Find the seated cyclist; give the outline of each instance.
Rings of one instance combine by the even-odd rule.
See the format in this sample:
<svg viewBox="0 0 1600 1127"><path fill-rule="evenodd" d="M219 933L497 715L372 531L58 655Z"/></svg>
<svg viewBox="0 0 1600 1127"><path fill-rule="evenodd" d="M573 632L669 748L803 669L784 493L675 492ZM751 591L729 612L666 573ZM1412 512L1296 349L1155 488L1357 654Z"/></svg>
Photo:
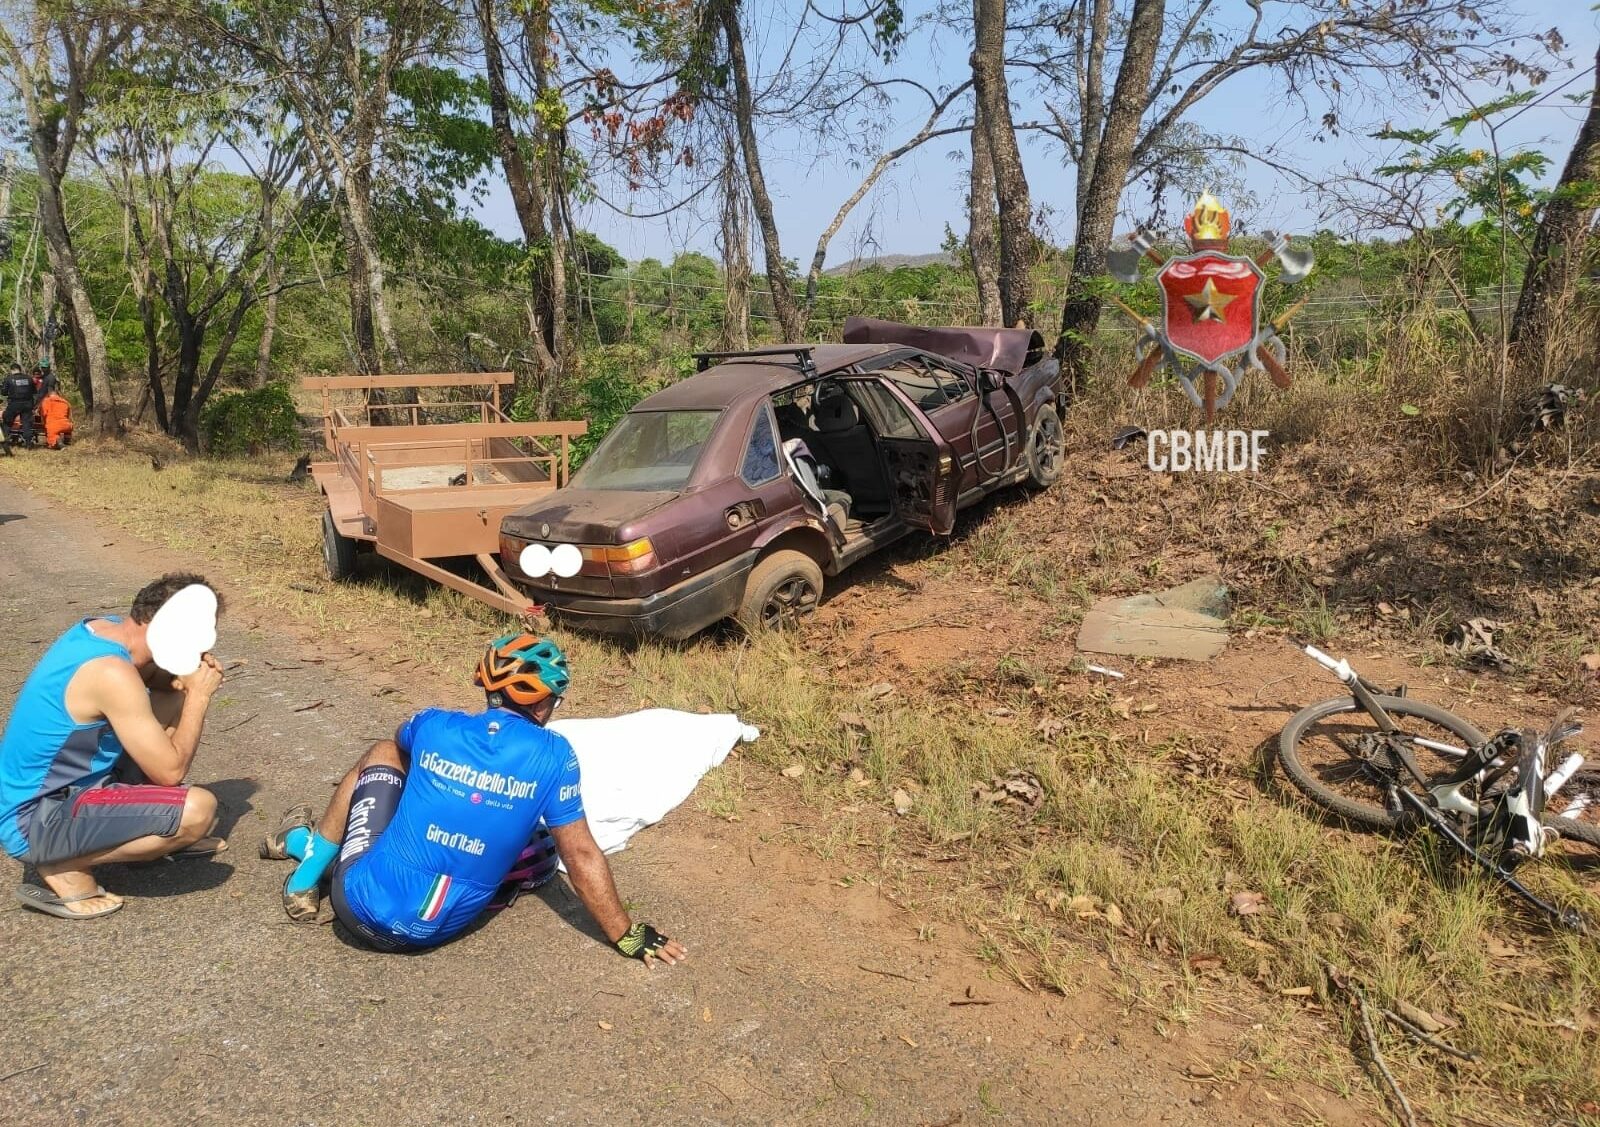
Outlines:
<svg viewBox="0 0 1600 1127"><path fill-rule="evenodd" d="M458 935L479 917L518 862L538 854L542 822L567 868L572 886L609 941L626 956L675 963L687 956L684 948L642 923L632 923L618 896L608 864L585 822L576 755L565 738L544 728L571 681L566 659L555 643L524 634L495 639L482 656L473 681L485 690L488 708L478 715L429 708L410 718L391 739L374 743L339 784L319 824L313 829L307 806L292 808L261 847L262 857L300 861L283 888L285 909L293 919L315 918L320 905L320 885L326 875L335 916L358 938L381 952L433 947Z"/></svg>

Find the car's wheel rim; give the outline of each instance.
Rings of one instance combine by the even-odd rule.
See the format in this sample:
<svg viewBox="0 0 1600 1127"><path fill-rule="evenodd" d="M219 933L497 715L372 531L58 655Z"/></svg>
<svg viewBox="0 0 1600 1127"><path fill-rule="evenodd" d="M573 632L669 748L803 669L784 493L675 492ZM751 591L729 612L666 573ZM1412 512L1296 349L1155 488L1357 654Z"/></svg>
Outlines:
<svg viewBox="0 0 1600 1127"><path fill-rule="evenodd" d="M1034 449L1035 464L1041 477L1052 478L1058 474L1062 455L1061 429L1059 420L1051 413L1041 417L1040 422L1035 432Z"/></svg>
<svg viewBox="0 0 1600 1127"><path fill-rule="evenodd" d="M794 625L800 618L814 610L818 600L818 591L806 577L796 576L775 587L763 606L761 618L764 628L778 629Z"/></svg>

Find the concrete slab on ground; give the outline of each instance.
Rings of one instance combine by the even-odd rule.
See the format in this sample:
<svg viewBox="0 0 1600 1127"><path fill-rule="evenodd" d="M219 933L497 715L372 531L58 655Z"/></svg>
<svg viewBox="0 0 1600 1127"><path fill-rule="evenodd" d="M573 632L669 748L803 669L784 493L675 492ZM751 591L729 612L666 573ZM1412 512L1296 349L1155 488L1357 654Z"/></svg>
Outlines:
<svg viewBox="0 0 1600 1127"><path fill-rule="evenodd" d="M1081 624L1077 641L1078 650L1095 653L1205 661L1219 655L1227 645L1228 590L1219 576L1212 575L1161 591L1101 601L1092 607Z"/></svg>

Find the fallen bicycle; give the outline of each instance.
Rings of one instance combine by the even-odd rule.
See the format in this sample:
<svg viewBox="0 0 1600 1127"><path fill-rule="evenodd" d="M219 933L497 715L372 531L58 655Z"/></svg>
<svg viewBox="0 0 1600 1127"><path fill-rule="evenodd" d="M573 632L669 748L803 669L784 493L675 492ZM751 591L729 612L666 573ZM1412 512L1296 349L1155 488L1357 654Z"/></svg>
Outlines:
<svg viewBox="0 0 1600 1127"><path fill-rule="evenodd" d="M1557 748L1582 730L1570 711L1561 713L1545 732L1507 729L1487 738L1467 721L1438 706L1406 697L1404 685L1388 693L1354 671L1349 664L1308 645L1304 651L1348 686L1352 694L1307 706L1290 719L1279 737L1279 759L1289 780L1312 801L1353 825L1402 832L1426 824L1455 849L1550 920L1582 934L1593 935L1595 924L1577 910L1551 903L1532 892L1513 873L1522 862L1543 856L1551 842L1563 838L1600 848L1600 771L1583 770L1584 756L1573 752L1556 764Z"/></svg>

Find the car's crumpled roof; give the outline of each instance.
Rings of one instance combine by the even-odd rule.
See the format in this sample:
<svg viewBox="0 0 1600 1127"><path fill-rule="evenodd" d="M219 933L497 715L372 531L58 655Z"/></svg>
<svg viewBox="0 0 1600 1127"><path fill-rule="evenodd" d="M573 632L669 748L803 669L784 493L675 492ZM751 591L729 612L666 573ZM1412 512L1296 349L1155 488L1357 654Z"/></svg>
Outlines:
<svg viewBox="0 0 1600 1127"><path fill-rule="evenodd" d="M797 356L769 355L730 358L705 371L686 378L642 400L633 410L721 409L749 397L765 396L815 377L803 371ZM795 349L809 349L816 376L826 376L896 349L892 344L868 343L838 344L794 345Z"/></svg>
<svg viewBox="0 0 1600 1127"><path fill-rule="evenodd" d="M993 369L1014 376L1043 358L1044 338L1036 331L1024 328L1013 329L976 326L934 327L910 325L852 315L846 320L843 334L845 342L862 344L875 343L908 346L954 359L974 367Z"/></svg>

